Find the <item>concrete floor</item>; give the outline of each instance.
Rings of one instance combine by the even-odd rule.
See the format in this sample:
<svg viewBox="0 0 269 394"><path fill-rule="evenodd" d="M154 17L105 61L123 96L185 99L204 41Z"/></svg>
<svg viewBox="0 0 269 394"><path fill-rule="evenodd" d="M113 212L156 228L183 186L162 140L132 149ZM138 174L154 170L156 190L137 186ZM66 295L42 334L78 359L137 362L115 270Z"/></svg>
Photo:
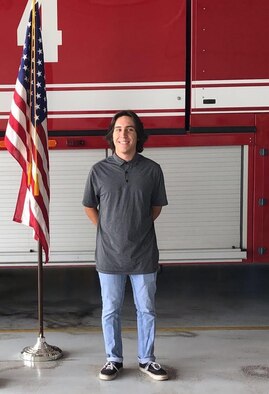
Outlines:
<svg viewBox="0 0 269 394"><path fill-rule="evenodd" d="M191 265L189 266L164 267L158 277L157 309L158 313L158 329L156 341L156 359L169 371L170 381L156 382L138 371L136 357L136 319L129 283L126 290L126 298L123 311L124 370L114 382L103 382L98 379L99 370L105 361L100 323L101 309L98 280L94 268L44 268L44 322L46 343L62 348L63 357L56 361L37 363L24 362L19 355L25 346L32 346L36 343L39 331L37 318L36 269L0 269L0 336L0 393L78 393L119 393L216 394L269 394L269 359L268 355L269 323L269 265Z"/></svg>

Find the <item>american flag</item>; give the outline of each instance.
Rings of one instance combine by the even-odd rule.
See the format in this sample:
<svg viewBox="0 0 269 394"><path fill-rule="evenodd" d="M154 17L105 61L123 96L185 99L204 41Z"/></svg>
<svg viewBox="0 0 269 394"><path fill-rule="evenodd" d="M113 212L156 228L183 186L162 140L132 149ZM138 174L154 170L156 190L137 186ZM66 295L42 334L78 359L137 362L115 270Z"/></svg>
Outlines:
<svg viewBox="0 0 269 394"><path fill-rule="evenodd" d="M22 178L13 220L17 222L22 223L33 228L34 239L39 241L45 253L46 261L49 261L49 202L50 198L49 175L48 137L47 126L47 105L44 68L44 62L38 3L37 2L31 12L27 28L25 42L12 102L10 114L5 136L5 143L6 147L10 153L18 162L22 169Z"/></svg>

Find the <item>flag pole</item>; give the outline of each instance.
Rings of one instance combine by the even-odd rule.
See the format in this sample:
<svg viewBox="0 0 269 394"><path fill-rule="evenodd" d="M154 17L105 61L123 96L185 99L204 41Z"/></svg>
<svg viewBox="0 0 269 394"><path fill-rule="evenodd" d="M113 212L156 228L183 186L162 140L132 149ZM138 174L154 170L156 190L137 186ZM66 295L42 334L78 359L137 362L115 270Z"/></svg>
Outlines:
<svg viewBox="0 0 269 394"><path fill-rule="evenodd" d="M38 241L38 309L39 331L39 336L35 345L32 347L29 346L24 348L21 353L21 357L26 363L30 363L30 367L36 362L53 361L61 358L63 354L61 349L56 346L53 346L46 343L44 335L43 312L43 267L42 250L42 246L40 241Z"/></svg>
<svg viewBox="0 0 269 394"><path fill-rule="evenodd" d="M43 314L43 271L42 250L42 246L40 241L38 241L38 310L39 330L39 336L40 338L44 338L44 333Z"/></svg>

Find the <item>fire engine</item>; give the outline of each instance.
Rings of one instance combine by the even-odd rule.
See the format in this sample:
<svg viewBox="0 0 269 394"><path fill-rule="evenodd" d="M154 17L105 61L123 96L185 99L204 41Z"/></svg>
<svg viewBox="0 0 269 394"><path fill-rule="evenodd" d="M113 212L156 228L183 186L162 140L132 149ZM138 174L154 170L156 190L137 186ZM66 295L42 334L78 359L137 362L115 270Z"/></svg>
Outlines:
<svg viewBox="0 0 269 394"><path fill-rule="evenodd" d="M161 264L202 263L269 263L269 64L269 0L168 0L44 0L40 2L48 104L48 120L51 190L50 218L51 252L49 265L94 265L95 230L84 213L81 201L87 175L92 165L110 154L104 136L113 115L120 109L133 109L142 119L149 137L143 154L160 163L164 173L169 203L156 222ZM30 228L14 223L12 219L20 183L21 169L5 148L3 141L8 118L32 1L20 0L14 2L3 0L1 4L0 24L1 38L0 99L0 266L32 266L37 261L37 247Z"/></svg>

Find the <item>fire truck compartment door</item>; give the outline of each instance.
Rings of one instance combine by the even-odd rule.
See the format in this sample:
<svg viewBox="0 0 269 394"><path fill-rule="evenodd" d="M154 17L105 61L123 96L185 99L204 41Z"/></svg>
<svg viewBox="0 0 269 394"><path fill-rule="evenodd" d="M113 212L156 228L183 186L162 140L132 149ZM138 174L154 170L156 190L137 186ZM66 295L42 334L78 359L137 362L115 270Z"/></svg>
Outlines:
<svg viewBox="0 0 269 394"><path fill-rule="evenodd" d="M245 197L247 188L247 160L246 147L236 146L204 147L160 148L146 148L142 154L160 163L164 173L169 205L164 207L160 216L155 223L159 246L161 263L236 261L246 258L246 232L247 202ZM94 264L95 234L96 230L84 213L82 199L86 178L92 165L106 156L106 150L50 150L51 201L50 209L51 245L50 264L61 265ZM37 242L33 240L32 229L12 221L15 206L20 183L21 171L17 163L6 151L2 151L0 195L0 266L33 265L37 262Z"/></svg>

